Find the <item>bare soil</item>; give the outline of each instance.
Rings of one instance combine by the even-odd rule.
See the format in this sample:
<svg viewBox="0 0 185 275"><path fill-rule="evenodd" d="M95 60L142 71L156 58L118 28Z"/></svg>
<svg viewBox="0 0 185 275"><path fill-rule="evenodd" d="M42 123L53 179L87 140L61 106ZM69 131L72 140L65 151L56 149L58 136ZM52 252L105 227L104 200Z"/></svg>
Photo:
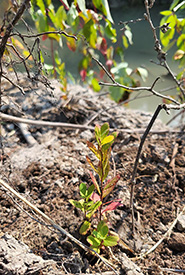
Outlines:
<svg viewBox="0 0 185 275"><path fill-rule="evenodd" d="M122 199L123 206L109 214L110 228L118 233L122 241L117 246L112 248L113 257L108 249L101 254L110 261L119 274L171 274L175 274L175 269L185 270L185 228L183 224L184 214L179 218L169 237L164 239L158 247L146 257L140 259L136 257L146 252L162 238L183 207L185 202L184 194L185 190L185 134L181 131L174 133L158 120L153 127L156 132L148 136L140 158L134 195L135 222L136 230L135 235L132 234L132 220L130 206L130 180L136 155L142 134L135 133L135 129L145 129L152 115L139 111L132 111L116 104L104 96L99 95L79 86L71 86L67 99L61 96L60 88L55 89L53 96L38 89L36 92L28 91L24 97L16 90L10 90L6 104L10 107L10 98L14 105L14 111L8 107L6 113L24 115L31 118L80 124L85 124L96 114L100 113L89 125L93 126L97 123L102 124L106 121L109 122L111 128L115 128L119 131L119 135L113 147L113 155L110 176L114 171L114 164L121 178L109 199L118 198ZM19 126L11 123L4 123L2 128L4 151L0 168L1 178L66 230L85 243L85 239L79 235L78 230L83 218L82 214L69 203L69 199L79 199L79 183L84 182L91 184L89 173L90 168L86 161L86 155L90 154L86 144L86 140L94 141L93 131L87 130L69 130L65 128L54 128L29 126L29 131L37 142L31 147L27 144L20 130ZM92 256L87 254L69 239L34 220L18 207L17 203L35 217L33 213L19 201L14 199L1 189L0 194L0 223L1 237L7 232L16 239L23 242L36 254L47 260L54 260L56 270L53 274L90 274L96 274L110 271L107 266ZM126 270L124 256L136 264L138 270ZM33 273L26 272L23 274L50 274L40 270ZM121 129L131 130L131 133L121 132ZM159 132L166 129L166 133ZM114 258L119 259L118 263ZM128 247L124 246L123 241Z"/></svg>

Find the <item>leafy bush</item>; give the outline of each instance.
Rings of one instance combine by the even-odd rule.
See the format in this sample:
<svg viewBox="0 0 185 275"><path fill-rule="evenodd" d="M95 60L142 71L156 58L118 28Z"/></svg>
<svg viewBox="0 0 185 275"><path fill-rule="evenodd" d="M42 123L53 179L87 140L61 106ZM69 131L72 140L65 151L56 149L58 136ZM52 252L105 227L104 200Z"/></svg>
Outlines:
<svg viewBox="0 0 185 275"><path fill-rule="evenodd" d="M53 32L60 30L65 31L70 35L76 35L79 41L76 41L70 37L66 37L67 41L67 45L70 50L74 52L78 51L82 54L82 58L78 65L79 73L82 81L86 83L97 92L101 89L99 82L101 80L105 80L107 77L104 70L100 69L99 73L94 67L92 60L92 56L96 57L98 60L103 58L107 70L114 76L116 80L122 84L136 87L137 83L132 76L133 71L124 60L123 48L127 48L132 42L132 34L129 27L127 25L122 35L122 46L109 46L109 41L115 45L117 41L117 35L116 30L113 26L113 21L107 0L92 0L92 8L86 8L85 0L79 0L73 1L70 6L67 1L60 1L60 7L55 7L52 0L38 0L40 1L31 0L32 6L31 13L37 29L39 33L43 33L42 40L49 39L52 41L56 41L60 47L63 47L63 43L62 36ZM67 83L66 78L69 77L74 81L74 79L71 74L66 75L65 62L59 56L58 50L51 49L53 64L45 64L44 66L47 72L51 72L51 75L58 76L63 86L63 90L67 92ZM129 97L129 92L120 88L113 89L115 90L110 89L112 98L117 102L122 101L125 95ZM120 57L120 63L116 63L115 59L116 54ZM138 69L139 75L145 75L147 72L142 73ZM44 57L42 54L42 63L44 63ZM52 32L48 34L47 32Z"/></svg>
<svg viewBox="0 0 185 275"><path fill-rule="evenodd" d="M80 228L80 234L86 235L90 230L90 233L87 240L91 246L95 251L99 253L101 248L108 246L114 246L118 244L119 238L117 234L110 232L106 215L107 212L114 210L119 206L122 205L119 200L115 200L104 203L105 198L109 196L109 195L113 190L120 177L121 176L117 175L110 179L106 180L109 172L110 166L109 161L111 154L111 146L115 140L118 133L114 132L109 135L109 127L108 123L104 123L101 127L97 125L95 128L95 136L98 144L97 148L92 142L87 142L87 145L91 151L96 157L98 160L98 164L94 165L88 156L86 157L88 162L98 176L98 180L96 180L95 176L90 172L91 179L93 184L88 188L85 183L80 183L80 193L81 199L78 201L74 200L70 200L71 204L80 209L84 214L84 221Z"/></svg>

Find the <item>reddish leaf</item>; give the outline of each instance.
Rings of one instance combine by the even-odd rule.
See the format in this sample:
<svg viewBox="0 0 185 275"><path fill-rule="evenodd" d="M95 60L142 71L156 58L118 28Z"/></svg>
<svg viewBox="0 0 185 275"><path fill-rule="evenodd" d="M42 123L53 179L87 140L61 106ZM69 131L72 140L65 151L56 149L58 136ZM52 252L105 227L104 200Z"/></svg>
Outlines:
<svg viewBox="0 0 185 275"><path fill-rule="evenodd" d="M100 201L100 196L96 193L94 191L90 198L91 200L95 202Z"/></svg>
<svg viewBox="0 0 185 275"><path fill-rule="evenodd" d="M42 36L42 41L44 41L49 37L45 34L43 35Z"/></svg>
<svg viewBox="0 0 185 275"><path fill-rule="evenodd" d="M86 81L85 80L87 73L85 69L82 69L80 72L80 74L82 81Z"/></svg>
<svg viewBox="0 0 185 275"><path fill-rule="evenodd" d="M102 211L102 214L108 211L112 211L118 208L118 207L124 205L118 201L114 202L116 201L112 202Z"/></svg>
<svg viewBox="0 0 185 275"><path fill-rule="evenodd" d="M106 61L106 65L108 68L109 73L113 64L113 61L109 59Z"/></svg>
<svg viewBox="0 0 185 275"><path fill-rule="evenodd" d="M101 194L99 186L93 174L91 173L93 172L89 172L90 174L91 179L93 183L99 194Z"/></svg>
<svg viewBox="0 0 185 275"><path fill-rule="evenodd" d="M114 188L116 184L120 178L120 175L116 175L115 177L107 181L105 185L104 184L103 193L103 198L105 198Z"/></svg>
<svg viewBox="0 0 185 275"><path fill-rule="evenodd" d="M99 45L98 46L99 49L101 53L105 56L106 56L107 52L107 43L105 38L102 38L101 44Z"/></svg>

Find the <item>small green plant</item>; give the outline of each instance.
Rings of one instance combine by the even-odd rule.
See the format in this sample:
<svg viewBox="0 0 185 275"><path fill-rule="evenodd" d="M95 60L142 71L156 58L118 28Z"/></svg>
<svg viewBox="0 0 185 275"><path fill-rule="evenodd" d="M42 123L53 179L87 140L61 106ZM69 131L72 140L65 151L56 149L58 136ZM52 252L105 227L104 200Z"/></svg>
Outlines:
<svg viewBox="0 0 185 275"><path fill-rule="evenodd" d="M96 157L99 163L93 164L88 155L86 158L88 162L93 169L97 176L97 180L92 172L90 172L90 176L93 184L88 188L85 183L80 183L80 193L81 199L78 201L74 200L70 200L70 203L81 210L84 214L84 221L80 228L80 233L84 235L88 234L87 240L91 246L92 249L99 253L101 248L108 246L114 246L118 244L119 238L117 234L110 232L106 215L107 212L114 210L121 205L120 200L109 201L105 203L105 199L113 190L120 177L121 176L117 175L108 180L107 179L110 167L109 161L111 154L111 146L115 140L118 134L117 132L113 132L113 133L109 135L109 124L105 123L100 127L98 124L95 128L95 136L97 143L97 148L93 143L88 141L87 144L88 147Z"/></svg>

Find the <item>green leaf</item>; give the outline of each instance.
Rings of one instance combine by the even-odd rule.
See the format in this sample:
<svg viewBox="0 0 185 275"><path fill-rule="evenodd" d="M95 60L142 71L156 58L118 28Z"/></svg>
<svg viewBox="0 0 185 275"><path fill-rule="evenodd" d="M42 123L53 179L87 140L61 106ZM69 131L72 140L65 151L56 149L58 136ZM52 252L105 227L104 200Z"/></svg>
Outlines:
<svg viewBox="0 0 185 275"><path fill-rule="evenodd" d="M101 145L110 144L113 140L114 142L114 136L112 135L110 135L106 137L101 141Z"/></svg>
<svg viewBox="0 0 185 275"><path fill-rule="evenodd" d="M91 235L87 237L87 241L90 242L88 243L94 247L99 247L101 244L101 240L100 240L96 238Z"/></svg>
<svg viewBox="0 0 185 275"><path fill-rule="evenodd" d="M80 190L80 194L82 198L86 198L87 192L87 187L85 183L81 183L79 188Z"/></svg>
<svg viewBox="0 0 185 275"><path fill-rule="evenodd" d="M95 78L93 78L91 82L93 90L97 92L99 92L101 90L101 86L99 85L99 81Z"/></svg>
<svg viewBox="0 0 185 275"><path fill-rule="evenodd" d="M94 191L95 187L93 183L89 188L88 187L86 199L89 199Z"/></svg>
<svg viewBox="0 0 185 275"><path fill-rule="evenodd" d="M80 228L79 232L81 233L79 234L86 235L91 226L91 223L89 221L85 221Z"/></svg>
<svg viewBox="0 0 185 275"><path fill-rule="evenodd" d="M108 232L109 230L107 225L104 221L100 221L98 224L97 228L97 232L99 232L101 236L102 239L105 239L108 234Z"/></svg>
<svg viewBox="0 0 185 275"><path fill-rule="evenodd" d="M109 133L109 124L107 123L105 123L101 126L100 130L101 142Z"/></svg>
<svg viewBox="0 0 185 275"><path fill-rule="evenodd" d="M171 5L170 8L170 10L173 10L176 5L177 5L180 0L174 0Z"/></svg>
<svg viewBox="0 0 185 275"><path fill-rule="evenodd" d="M181 34L177 40L177 45L178 49L183 50L181 51L185 51L185 34Z"/></svg>
<svg viewBox="0 0 185 275"><path fill-rule="evenodd" d="M96 8L103 12L103 13L111 23L113 23L113 19L112 18L109 7L108 2L107 0L93 0L93 3Z"/></svg>
<svg viewBox="0 0 185 275"><path fill-rule="evenodd" d="M88 212L86 216L89 220L91 217L100 206L102 203L101 201L98 201L96 202L88 208Z"/></svg>
<svg viewBox="0 0 185 275"><path fill-rule="evenodd" d="M139 75L145 83L146 79L147 81L148 76L148 72L145 68L139 67L137 69L138 76Z"/></svg>
<svg viewBox="0 0 185 275"><path fill-rule="evenodd" d="M119 240L119 236L107 236L106 239L104 239L103 245L106 246L114 246L118 244Z"/></svg>
<svg viewBox="0 0 185 275"><path fill-rule="evenodd" d="M77 201L70 199L69 202L74 206L77 208L81 209L83 212L84 206L84 200Z"/></svg>
<svg viewBox="0 0 185 275"><path fill-rule="evenodd" d="M36 26L39 32L44 32L48 31L49 25L48 27L47 17L43 14L41 10L38 10L36 14L37 17Z"/></svg>
<svg viewBox="0 0 185 275"><path fill-rule="evenodd" d="M117 40L116 36L117 37L116 29L113 28L110 22L111 21L105 20L106 21L105 28L105 33L108 38L111 39L112 43L115 43Z"/></svg>
<svg viewBox="0 0 185 275"><path fill-rule="evenodd" d="M114 23L114 22L111 15L108 2L107 0L102 0L102 5L103 3L104 9L103 10L105 15L106 15L108 20L112 23Z"/></svg>
<svg viewBox="0 0 185 275"><path fill-rule="evenodd" d="M121 70L122 71L124 69L128 67L128 63L126 62L122 62L118 64L117 63L116 67L111 68L111 73L114 74L119 74Z"/></svg>
<svg viewBox="0 0 185 275"><path fill-rule="evenodd" d="M96 26L93 20L94 19L90 19L84 26L83 31L83 33L87 40L92 48L96 48L97 35L96 30Z"/></svg>
<svg viewBox="0 0 185 275"><path fill-rule="evenodd" d="M43 0L37 0L37 5L40 9L43 15L45 15L45 5Z"/></svg>
<svg viewBox="0 0 185 275"><path fill-rule="evenodd" d="M132 33L129 28L127 28L124 33L128 40L131 46L133 44L132 37Z"/></svg>
<svg viewBox="0 0 185 275"><path fill-rule="evenodd" d="M67 21L70 26L73 26L75 24L75 20L78 16L78 13L75 5L74 4L73 2L67 14Z"/></svg>
<svg viewBox="0 0 185 275"><path fill-rule="evenodd" d="M160 12L160 14L165 15L163 16L168 16L172 14L172 11L171 10L168 10Z"/></svg>

